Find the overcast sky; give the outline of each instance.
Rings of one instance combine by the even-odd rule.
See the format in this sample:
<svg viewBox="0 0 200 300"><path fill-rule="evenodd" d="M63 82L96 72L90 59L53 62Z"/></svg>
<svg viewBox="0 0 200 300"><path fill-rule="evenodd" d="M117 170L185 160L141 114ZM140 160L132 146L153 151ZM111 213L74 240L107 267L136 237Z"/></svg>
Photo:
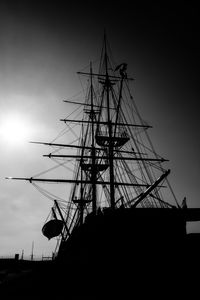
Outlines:
<svg viewBox="0 0 200 300"><path fill-rule="evenodd" d="M42 236L41 229L52 205L28 183L3 180L5 176L30 177L51 166L51 162L42 158L42 154L48 153L48 149L27 143L31 140L51 141L63 127L59 120L67 115L71 108L61 100L70 97L82 90L76 72L82 70L91 60L96 61L100 55L104 28L106 30L115 60L120 63L127 62L129 74L135 78L134 87L132 91L141 114L146 121L153 126L150 133L155 147L161 155L170 160L168 167L173 171L169 178L179 202L186 196L189 207L200 207L199 192L200 181L199 176L200 159L199 154L200 147L199 134L199 69L200 65L199 52L199 9L191 3L178 5L168 3L141 5L132 1L116 1L106 5L103 1L82 2L75 4L64 4L69 1L44 1L40 4L36 1L0 1L0 121L13 114L19 114L29 129L29 136L26 143L16 144L0 139L0 154L0 255L19 253L24 249L26 255L30 255L33 240L35 244L35 253L49 255L55 246L55 241L49 241ZM200 224L189 228L200 232Z"/></svg>

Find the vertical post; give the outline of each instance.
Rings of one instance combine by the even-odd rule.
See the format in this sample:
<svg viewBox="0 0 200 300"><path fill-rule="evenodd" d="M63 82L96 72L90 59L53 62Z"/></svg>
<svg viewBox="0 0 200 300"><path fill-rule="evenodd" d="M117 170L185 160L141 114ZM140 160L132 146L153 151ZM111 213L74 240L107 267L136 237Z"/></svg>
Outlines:
<svg viewBox="0 0 200 300"><path fill-rule="evenodd" d="M52 207L52 213L55 219L57 220L57 217L54 207ZM64 236L62 231L61 234L62 238L64 241Z"/></svg>
<svg viewBox="0 0 200 300"><path fill-rule="evenodd" d="M53 217L57 220L57 216L56 213L54 209L54 208L53 206L51 210L52 210Z"/></svg>
<svg viewBox="0 0 200 300"><path fill-rule="evenodd" d="M34 242L33 240L32 245L31 257L31 261L33 261L34 253Z"/></svg>
<svg viewBox="0 0 200 300"><path fill-rule="evenodd" d="M110 175L110 196L111 208L114 209L115 207L115 199L114 180L114 174L113 155L113 147L112 130L112 126L110 116L110 95L109 97L110 89L110 81L108 71L108 62L107 51L106 42L106 38L104 35L105 51L105 59L106 77L105 83L106 91L107 109L107 118L108 124L109 142L109 150L108 154L109 158L109 163L110 169L109 167Z"/></svg>
<svg viewBox="0 0 200 300"><path fill-rule="evenodd" d="M123 83L124 77L122 77L120 83L120 90L118 103L117 108L116 118L115 122L114 135L115 137L116 132L118 119L120 106L121 105L122 93Z"/></svg>
<svg viewBox="0 0 200 300"><path fill-rule="evenodd" d="M59 206L56 200L54 200L55 205L63 222L66 230L68 234L69 236L70 234L70 233L65 221Z"/></svg>
<svg viewBox="0 0 200 300"><path fill-rule="evenodd" d="M19 259L19 254L15 254L15 261L18 261Z"/></svg>
<svg viewBox="0 0 200 300"><path fill-rule="evenodd" d="M92 124L91 123L92 129L92 148L91 152L92 162L91 174L92 188L92 210L95 215L96 213L97 208L96 205L96 201L97 203L96 196L96 172L95 163L96 159L95 157L96 153L95 148L95 139L94 134L95 136L94 129L94 118L95 116L93 98L93 90L92 71L92 63L90 63L90 89L91 105L91 109L90 116Z"/></svg>
<svg viewBox="0 0 200 300"><path fill-rule="evenodd" d="M82 183L83 177L83 171L81 167L81 197L79 205L80 211L80 225L84 224L83 223L83 219L84 213L83 215L84 209L83 196L84 192L83 194L84 191L83 186L83 181ZM82 161L81 164L82 166Z"/></svg>

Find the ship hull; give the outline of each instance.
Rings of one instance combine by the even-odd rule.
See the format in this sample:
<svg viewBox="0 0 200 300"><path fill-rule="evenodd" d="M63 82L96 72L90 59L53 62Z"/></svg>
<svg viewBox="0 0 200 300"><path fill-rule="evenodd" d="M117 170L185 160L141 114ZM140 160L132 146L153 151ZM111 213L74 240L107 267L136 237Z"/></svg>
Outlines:
<svg viewBox="0 0 200 300"><path fill-rule="evenodd" d="M33 298L38 297L38 290L41 297L52 299L66 295L66 299L70 298L75 299L113 299L120 296L124 299L155 297L153 299L160 299L164 295L170 297L183 297L189 290L190 298L194 295L198 286L195 279L200 266L198 255L200 248L200 235L187 235L186 230L186 212L180 209L164 209L155 208L106 210L95 216L89 215L84 224L74 230L70 238L61 244L57 259L41 268L37 268L24 277L6 283L4 287L7 297L11 293L15 296L29 295L31 289Z"/></svg>
<svg viewBox="0 0 200 300"><path fill-rule="evenodd" d="M149 257L153 257L157 260L164 255L170 256L172 253L174 256L174 248L178 251L182 250L183 245L186 241L186 220L182 210L176 209L145 208L131 209L127 209L121 208L113 211L108 209L95 216L89 215L82 226L75 228L70 238L61 244L58 259L62 260L66 260L70 257L74 257L75 260L85 261L90 262L94 261L94 257L98 257L102 262L111 261L120 263L127 259L135 261L137 257L141 257L145 256L147 261L149 261Z"/></svg>
<svg viewBox="0 0 200 300"><path fill-rule="evenodd" d="M104 286L103 290L108 290L116 295L120 292L126 293L134 295L136 291L148 295L154 295L160 290L168 292L175 292L175 286L177 292L181 292L180 286L184 282L195 282L195 275L200 266L200 262L198 255L200 248L200 235L188 235L186 231L187 213L181 209L140 208L142 209L121 209L113 211L106 211L106 213L95 216L91 216L83 225L76 229L68 240L61 244L60 250L57 261L61 268L65 265L68 269L72 268L76 274L82 274L80 279L83 289L89 283L91 287L96 287L97 282L106 282L109 284Z"/></svg>

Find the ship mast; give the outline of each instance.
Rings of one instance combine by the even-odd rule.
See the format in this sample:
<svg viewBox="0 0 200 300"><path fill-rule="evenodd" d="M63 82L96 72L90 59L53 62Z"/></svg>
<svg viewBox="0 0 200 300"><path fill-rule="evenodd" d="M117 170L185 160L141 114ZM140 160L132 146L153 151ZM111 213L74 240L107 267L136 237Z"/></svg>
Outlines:
<svg viewBox="0 0 200 300"><path fill-rule="evenodd" d="M90 116L92 124L91 125L92 133L91 150L92 162L91 173L92 191L92 210L95 215L96 213L97 206L96 187L96 176L97 174L95 166L96 155L95 146L95 138L94 127L95 115L93 99L93 93L92 68L92 63L90 63L90 93L91 107Z"/></svg>
<svg viewBox="0 0 200 300"><path fill-rule="evenodd" d="M105 57L104 55L105 63L106 78L105 81L106 94L107 106L107 112L108 132L109 136L108 155L109 164L110 182L110 201L111 209L114 209L115 207L115 197L114 180L114 176L113 157L113 152L112 133L112 125L110 117L110 91L111 83L109 78L108 69L108 63L107 48L106 37L104 34L104 41Z"/></svg>

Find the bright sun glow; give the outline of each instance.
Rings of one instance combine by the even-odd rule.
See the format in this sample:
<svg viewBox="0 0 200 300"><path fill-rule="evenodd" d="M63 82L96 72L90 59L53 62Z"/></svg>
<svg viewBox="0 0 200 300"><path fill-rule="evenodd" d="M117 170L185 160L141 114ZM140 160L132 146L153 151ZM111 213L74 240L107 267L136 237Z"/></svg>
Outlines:
<svg viewBox="0 0 200 300"><path fill-rule="evenodd" d="M31 130L30 126L28 122L24 116L17 114L11 114L7 115L2 118L1 116L0 125L0 138L4 140L4 141L8 143L17 145L21 144L29 139L30 130Z"/></svg>

